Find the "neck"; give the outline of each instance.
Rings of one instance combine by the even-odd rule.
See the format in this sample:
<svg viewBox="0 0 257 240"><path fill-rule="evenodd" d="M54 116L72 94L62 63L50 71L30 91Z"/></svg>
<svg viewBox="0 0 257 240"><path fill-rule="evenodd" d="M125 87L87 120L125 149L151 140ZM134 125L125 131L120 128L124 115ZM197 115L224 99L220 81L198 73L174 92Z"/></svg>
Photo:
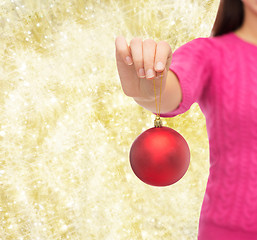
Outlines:
<svg viewBox="0 0 257 240"><path fill-rule="evenodd" d="M244 5L244 20L242 25L239 29L235 31L235 33L245 40L257 45L257 26L256 28L257 22L257 14L245 4Z"/></svg>

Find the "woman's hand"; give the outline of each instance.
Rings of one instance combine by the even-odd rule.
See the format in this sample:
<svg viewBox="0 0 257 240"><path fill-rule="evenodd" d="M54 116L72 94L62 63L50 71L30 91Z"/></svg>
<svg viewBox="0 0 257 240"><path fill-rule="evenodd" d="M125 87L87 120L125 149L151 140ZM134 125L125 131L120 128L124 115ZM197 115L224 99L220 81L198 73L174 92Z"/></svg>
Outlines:
<svg viewBox="0 0 257 240"><path fill-rule="evenodd" d="M115 41L116 49L116 59L118 71L123 91L128 96L137 99L154 100L155 97L154 92L154 87L153 80L155 77L156 94L158 97L160 93L161 77L163 74L162 81L162 92L164 89L166 84L167 72L168 72L172 57L172 51L170 46L166 41L161 41L157 43L151 39L147 39L142 42L142 39L137 37L132 39L129 46L123 36L118 36Z"/></svg>

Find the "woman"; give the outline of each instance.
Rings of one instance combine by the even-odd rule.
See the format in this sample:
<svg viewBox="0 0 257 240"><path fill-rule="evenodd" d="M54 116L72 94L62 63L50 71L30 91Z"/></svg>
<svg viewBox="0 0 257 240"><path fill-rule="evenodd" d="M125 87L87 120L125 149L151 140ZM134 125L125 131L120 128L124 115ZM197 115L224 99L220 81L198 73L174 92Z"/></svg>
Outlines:
<svg viewBox="0 0 257 240"><path fill-rule="evenodd" d="M139 38L133 38L129 47L123 37L116 37L116 53L117 65L122 87L125 94L133 98L138 104L155 113L155 99L153 83L152 79L156 79L157 94L162 86L161 106L161 117L173 117L187 111L193 103L197 102L206 118L206 123L210 149L210 163L209 176L200 215L198 240L257 240L257 234L257 85L257 0L222 0L220 4L215 22L213 27L211 36L207 38L197 38L181 46L173 54L168 43L161 41L157 43L150 39L143 41ZM160 83L160 75L163 75L162 85Z"/></svg>

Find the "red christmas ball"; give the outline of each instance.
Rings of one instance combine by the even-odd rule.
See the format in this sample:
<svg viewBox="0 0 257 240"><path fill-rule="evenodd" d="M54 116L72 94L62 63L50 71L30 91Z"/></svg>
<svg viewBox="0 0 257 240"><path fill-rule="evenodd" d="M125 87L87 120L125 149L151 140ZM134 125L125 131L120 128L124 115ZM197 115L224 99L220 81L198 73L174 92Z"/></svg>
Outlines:
<svg viewBox="0 0 257 240"><path fill-rule="evenodd" d="M190 160L190 152L189 147L185 139L176 131L168 127L163 126L159 127L154 127L147 130L140 134L133 143L129 154L131 167L136 176L141 180L147 184L154 186L167 186L175 183L183 177L187 170L189 166Z"/></svg>

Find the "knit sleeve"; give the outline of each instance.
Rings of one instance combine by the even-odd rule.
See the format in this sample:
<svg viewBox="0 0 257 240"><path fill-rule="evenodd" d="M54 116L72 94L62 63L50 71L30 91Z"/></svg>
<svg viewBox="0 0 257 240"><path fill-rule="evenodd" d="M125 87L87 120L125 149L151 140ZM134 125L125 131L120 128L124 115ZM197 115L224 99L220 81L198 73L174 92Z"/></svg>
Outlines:
<svg viewBox="0 0 257 240"><path fill-rule="evenodd" d="M196 38L178 48L179 49L175 50L172 56L172 61L169 69L175 73L178 78L181 87L182 93L182 100L177 108L171 112L160 114L161 117L173 117L183 113L190 109L191 105L196 102L198 102L204 90L205 85L208 84L208 79L210 78L212 69L210 61L211 57L211 47L210 43L207 38ZM153 112L155 115L157 113Z"/></svg>

